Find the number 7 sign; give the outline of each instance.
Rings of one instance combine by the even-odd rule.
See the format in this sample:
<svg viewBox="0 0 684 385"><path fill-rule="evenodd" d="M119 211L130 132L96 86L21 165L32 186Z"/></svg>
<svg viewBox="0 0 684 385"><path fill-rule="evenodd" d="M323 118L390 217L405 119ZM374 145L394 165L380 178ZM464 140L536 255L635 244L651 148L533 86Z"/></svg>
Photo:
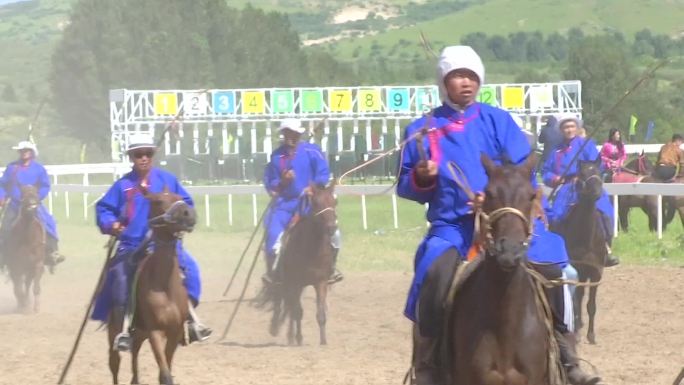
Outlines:
<svg viewBox="0 0 684 385"><path fill-rule="evenodd" d="M352 94L351 90L345 89L347 90L333 90L329 92L328 97L328 105L331 112L352 112Z"/></svg>

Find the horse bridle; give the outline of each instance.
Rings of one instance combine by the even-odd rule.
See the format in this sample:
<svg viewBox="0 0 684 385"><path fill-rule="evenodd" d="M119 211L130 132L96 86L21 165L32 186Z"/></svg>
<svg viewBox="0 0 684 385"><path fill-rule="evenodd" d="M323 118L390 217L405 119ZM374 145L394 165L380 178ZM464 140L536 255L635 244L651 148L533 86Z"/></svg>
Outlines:
<svg viewBox="0 0 684 385"><path fill-rule="evenodd" d="M149 219L148 221L148 225L153 228L157 228L164 227L170 224L177 224L178 222L177 220L173 219L172 215L179 207L183 206L187 206L187 203L181 200L175 202L162 214Z"/></svg>
<svg viewBox="0 0 684 385"><path fill-rule="evenodd" d="M583 191L589 181L593 179L597 179L601 184L603 182L600 176L596 174L590 176L585 180L583 180L578 178L577 183L580 184L581 188Z"/></svg>
<svg viewBox="0 0 684 385"><path fill-rule="evenodd" d="M498 209L497 209L488 214L480 210L476 215L475 226L475 232L484 238L484 245L486 250L491 250L494 246L494 239L492 235L492 225L506 215L513 215L520 219L525 225L527 229L527 237L523 244L526 248L533 233L533 228L534 222L532 218L533 212L527 217L521 210L511 207L503 207Z"/></svg>

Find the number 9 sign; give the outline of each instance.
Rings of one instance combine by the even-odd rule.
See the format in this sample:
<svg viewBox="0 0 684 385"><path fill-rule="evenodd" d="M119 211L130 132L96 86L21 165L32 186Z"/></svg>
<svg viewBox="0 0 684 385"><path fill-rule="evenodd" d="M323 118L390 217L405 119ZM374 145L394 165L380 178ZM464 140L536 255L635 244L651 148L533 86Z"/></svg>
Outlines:
<svg viewBox="0 0 684 385"><path fill-rule="evenodd" d="M398 112L398 111L405 112L410 110L410 103L409 90L405 88L395 88L387 90L387 105L389 111Z"/></svg>

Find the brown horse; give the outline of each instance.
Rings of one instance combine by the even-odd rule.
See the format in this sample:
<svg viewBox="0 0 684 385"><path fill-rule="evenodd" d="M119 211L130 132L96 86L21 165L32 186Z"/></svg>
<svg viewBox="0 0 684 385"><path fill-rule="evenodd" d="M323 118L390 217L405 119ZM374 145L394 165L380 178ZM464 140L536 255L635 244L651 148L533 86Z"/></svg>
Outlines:
<svg viewBox="0 0 684 385"><path fill-rule="evenodd" d="M321 345L327 345L326 328L326 301L328 290L328 281L333 269L334 250L331 244L331 238L337 229L337 223L335 207L334 184L324 188L311 185L313 194L310 198L310 215L302 218L286 232L280 257L274 269L279 282L265 287L261 295L261 304L271 303L273 312L269 332L275 337L286 318L289 316L288 343L301 345L303 340L301 325L303 314L301 296L305 287L311 285L315 288L317 309L316 317L319 327Z"/></svg>
<svg viewBox="0 0 684 385"><path fill-rule="evenodd" d="M152 241L154 245L154 251L143 259L138 266L133 287L135 291L132 327L132 384L138 384L138 354L143 342L149 338L151 347L159 368L159 383L164 384L173 384L171 369L173 356L178 345L184 343L184 323L189 314L188 295L183 283L176 248L181 233L192 231L196 220L194 209L182 200L180 196L169 192L165 187L164 192L155 194L145 192L145 196L150 202L149 224L152 230ZM121 331L120 322L108 322L110 366L114 383L118 383L118 374L120 358L118 351L114 350L114 339Z"/></svg>
<svg viewBox="0 0 684 385"><path fill-rule="evenodd" d="M22 185L21 190L21 200L18 215L12 224L7 237L6 250L8 270L14 286L14 293L18 303L18 311L27 313L31 311L29 294L29 290L33 284L33 311L38 313L40 306L40 297L41 289L40 282L44 269L46 233L44 228L37 217L37 211L40 201L36 187L32 185Z"/></svg>
<svg viewBox="0 0 684 385"><path fill-rule="evenodd" d="M612 183L639 183L649 176L653 169L653 164L642 150L642 153L624 166L621 172L613 175ZM618 197L619 222L622 231L628 231L629 225L629 213L632 207L639 207L648 215L650 203L645 196L639 195L623 195ZM649 216L649 224L656 222Z"/></svg>
<svg viewBox="0 0 684 385"><path fill-rule="evenodd" d="M457 291L451 310L447 316L446 340L448 345L442 352L447 380L444 384L457 385L481 385L510 384L547 385L556 383L551 372L552 366L559 376L559 366L549 360L549 351L552 345L551 332L539 306L537 286L527 269L527 244L531 235L531 222L537 212L539 197L530 182L530 175L536 164L536 155L531 155L523 166L507 165L497 166L484 154L482 161L489 178L483 210L488 218L481 227L486 238L484 256L480 263Z"/></svg>
<svg viewBox="0 0 684 385"><path fill-rule="evenodd" d="M578 201L570 210L566 218L552 229L563 236L573 265L577 269L580 282L600 282L607 253L605 236L602 227L600 215L596 207L596 202L602 193L603 185L600 175L600 157L595 161L579 161L577 180L574 184L579 196ZM594 323L596 311L597 286L591 286L589 292L589 299L587 305L589 320L587 335L588 340L591 344L595 343ZM581 307L584 294L584 287L580 286L576 288L574 300L575 326L577 333L583 325Z"/></svg>
<svg viewBox="0 0 684 385"><path fill-rule="evenodd" d="M670 197L665 197L666 213L663 220L663 229L667 225L673 220L677 211L679 214L680 218L683 228L684 226L684 196L672 196ZM673 183L677 183L684 184L684 176L677 176L673 182Z"/></svg>

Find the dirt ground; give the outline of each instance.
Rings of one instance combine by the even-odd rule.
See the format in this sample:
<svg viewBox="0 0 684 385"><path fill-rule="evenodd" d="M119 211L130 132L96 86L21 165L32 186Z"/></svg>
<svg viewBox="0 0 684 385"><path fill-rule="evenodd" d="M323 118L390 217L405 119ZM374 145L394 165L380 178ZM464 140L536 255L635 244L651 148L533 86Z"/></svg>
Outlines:
<svg viewBox="0 0 684 385"><path fill-rule="evenodd" d="M410 323L400 315L410 275L400 273L347 273L347 279L336 286L329 298L328 346L319 347L312 290L305 292L304 347L287 347L285 335L275 338L267 334L268 314L244 305L226 341L217 342L235 302L220 302L225 277L208 271L205 275L205 302L199 309L200 316L215 329L215 336L209 342L179 349L175 360L174 375L179 384L400 384L408 365L410 345ZM597 322L597 346L581 345L582 355L599 369L607 384L654 385L671 384L684 362L684 269L622 266L608 271L599 294L599 312ZM46 277L42 312L35 315L15 315L10 283L3 281L0 287L0 326L2 353L0 361L0 384L43 384L56 383L74 338L95 279L63 273ZM71 384L105 384L111 381L106 358L106 333L97 330L98 324L91 322L87 328L79 351L67 381ZM142 351L142 382L153 383L157 380L156 367L147 344ZM127 354L122 369L122 381L130 380L130 365ZM253 284L248 296L254 295L257 289Z"/></svg>

